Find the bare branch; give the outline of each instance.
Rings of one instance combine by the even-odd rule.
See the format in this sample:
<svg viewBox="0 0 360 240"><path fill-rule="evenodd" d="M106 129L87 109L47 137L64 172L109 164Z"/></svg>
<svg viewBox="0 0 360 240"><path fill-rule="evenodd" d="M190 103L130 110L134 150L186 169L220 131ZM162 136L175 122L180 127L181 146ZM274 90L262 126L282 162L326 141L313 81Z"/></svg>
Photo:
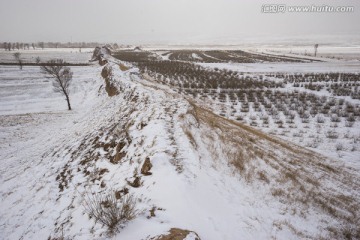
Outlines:
<svg viewBox="0 0 360 240"><path fill-rule="evenodd" d="M63 94L66 98L68 105L68 109L71 110L70 100L69 98L70 88L69 88L71 83L73 74L70 68L63 65L65 64L64 60L60 59L55 59L57 60L51 60L47 62L47 64L40 67L42 73L47 76L54 78L53 84L54 90L55 92L59 92Z"/></svg>

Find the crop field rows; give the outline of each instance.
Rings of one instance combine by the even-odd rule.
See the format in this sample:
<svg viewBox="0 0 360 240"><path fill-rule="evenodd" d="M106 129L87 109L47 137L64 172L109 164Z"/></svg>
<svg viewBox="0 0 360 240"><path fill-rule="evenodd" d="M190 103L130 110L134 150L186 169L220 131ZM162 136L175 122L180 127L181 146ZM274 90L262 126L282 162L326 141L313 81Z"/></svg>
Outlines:
<svg viewBox="0 0 360 240"><path fill-rule="evenodd" d="M212 63L225 62L246 63L269 62L305 62L310 60L305 60L301 59L282 56L271 56L264 54L258 54L246 52L239 50L209 50L205 51L195 50L174 50L162 54L168 56L169 60L176 60L196 62Z"/></svg>
<svg viewBox="0 0 360 240"><path fill-rule="evenodd" d="M114 57L124 61L135 62L142 62L150 60L165 60L186 61L190 62L213 63L225 63L229 62L240 63L280 62L307 62L318 61L311 59L297 58L286 56L263 54L251 53L239 50L208 50L204 51L198 50L182 50L160 51L156 51L152 52L148 51L143 51L121 50L114 53Z"/></svg>
<svg viewBox="0 0 360 240"><path fill-rule="evenodd" d="M334 157L343 157L347 159L353 159L360 150L360 132L358 127L360 123L360 108L358 100L360 95L359 87L360 83L360 74L354 73L247 73L217 68L203 67L195 63L188 58L193 51L189 51L187 55L182 51L175 51L177 55L168 54L168 60L155 59L152 52L145 53L152 58L144 59L144 55L132 58L139 68L142 74L147 74L160 83L170 86L178 92L192 97L205 103L221 116L245 123L268 133L276 135L301 145ZM197 56L202 56L200 52Z"/></svg>
<svg viewBox="0 0 360 240"><path fill-rule="evenodd" d="M292 87L300 89L303 88L308 89L314 91L318 91L325 90L330 94L334 96L349 96L353 99L360 99L360 88L359 90L360 82L360 73L316 73L294 74L284 74L278 73L274 74L266 75L268 76L278 78L283 80L284 84L288 84Z"/></svg>
<svg viewBox="0 0 360 240"><path fill-rule="evenodd" d="M113 54L114 57L123 61L132 62L145 62L149 61L156 60L158 59L157 55L153 53L145 51L138 51L126 50L122 50L124 51L120 51Z"/></svg>

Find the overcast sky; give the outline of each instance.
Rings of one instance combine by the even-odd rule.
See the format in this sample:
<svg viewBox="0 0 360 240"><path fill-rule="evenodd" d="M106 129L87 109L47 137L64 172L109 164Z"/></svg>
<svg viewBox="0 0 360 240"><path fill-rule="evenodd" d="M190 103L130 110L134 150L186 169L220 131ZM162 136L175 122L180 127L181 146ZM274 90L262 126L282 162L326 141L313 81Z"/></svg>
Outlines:
<svg viewBox="0 0 360 240"><path fill-rule="evenodd" d="M0 41L22 41L26 42L41 41L56 41L65 42L90 41L132 43L220 43L248 41L252 39L270 39L282 36L289 38L293 37L308 38L320 35L346 37L350 35L358 37L360 33L360 1L338 0L295 0L291 1L265 0L260 1L248 0L132 0L0 0ZM342 6L354 6L354 13L262 13L261 8L263 4L274 4L276 3L284 3L288 6L293 5L319 5Z"/></svg>

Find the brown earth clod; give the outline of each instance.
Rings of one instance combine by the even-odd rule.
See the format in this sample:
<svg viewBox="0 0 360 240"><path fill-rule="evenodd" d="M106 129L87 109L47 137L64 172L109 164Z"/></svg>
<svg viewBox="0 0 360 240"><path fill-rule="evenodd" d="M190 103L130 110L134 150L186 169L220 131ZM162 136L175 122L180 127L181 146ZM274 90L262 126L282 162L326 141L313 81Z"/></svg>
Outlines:
<svg viewBox="0 0 360 240"><path fill-rule="evenodd" d="M150 171L152 167L152 165L150 161L150 159L151 158L147 157L144 162L141 169L141 174L146 175L144 176L152 175L152 173Z"/></svg>

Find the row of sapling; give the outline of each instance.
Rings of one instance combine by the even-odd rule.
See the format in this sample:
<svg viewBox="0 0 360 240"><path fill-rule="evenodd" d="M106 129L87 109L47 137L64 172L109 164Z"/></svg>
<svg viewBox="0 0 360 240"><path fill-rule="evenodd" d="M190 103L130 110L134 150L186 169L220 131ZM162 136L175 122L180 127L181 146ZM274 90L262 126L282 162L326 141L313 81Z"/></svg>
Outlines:
<svg viewBox="0 0 360 240"><path fill-rule="evenodd" d="M115 52L113 55L114 57L119 59L123 61L132 62L143 62L156 60L157 58L153 53L145 51L140 51L122 50L124 51Z"/></svg>
<svg viewBox="0 0 360 240"><path fill-rule="evenodd" d="M214 95L219 95L218 99L222 101L226 100L228 95L231 102L238 101L245 105L249 102L254 102L254 108L258 108L262 105L266 108L271 108L273 104L280 111L285 112L288 106L290 110L294 110L301 114L301 111L307 110L313 117L319 113L326 114L336 114L342 117L348 117L352 113L356 116L360 116L360 111L359 106L353 107L355 106L347 102L344 106L344 100L339 98L338 102L331 98L327 101L326 97L319 97L313 94L299 93L298 94L290 93L266 91L257 90L256 93L251 90L241 90L233 92L222 90L219 91L221 92ZM212 97L214 94L210 94L209 97ZM237 94L237 99L233 94Z"/></svg>
<svg viewBox="0 0 360 240"><path fill-rule="evenodd" d="M273 111L272 108L276 109L281 112L286 116L290 115L290 110L298 112L299 116L304 122L308 122L310 115L314 118L319 114L323 114L327 117L331 117L335 114L337 117L332 119L333 122L339 122L340 117L345 118L350 118L350 120L356 120L356 116L360 116L360 111L359 106L354 107L354 106L348 103L344 105L342 100L337 103L332 101L327 102L323 102L324 98L322 97L319 99L311 101L291 101L297 99L281 99L281 97L276 98L268 97L268 98L261 95L256 96L255 98L250 96L246 97L248 94L244 93L240 93L238 100L240 104L241 101L241 112L249 112L249 103L253 102L252 108L256 111L260 111L261 109L265 109L267 111ZM216 93L208 94L207 98L212 98L216 99L221 102L226 102L227 96L221 91L220 93ZM192 90L188 90L184 92L190 94ZM229 100L233 94L229 93ZM324 104L324 110L322 107Z"/></svg>
<svg viewBox="0 0 360 240"><path fill-rule="evenodd" d="M360 80L360 74L358 73L344 73L334 72L332 73L310 73L292 74L274 73L264 75L267 77L271 77L275 78L282 79L287 83L296 83L323 82L327 83L354 82L359 82Z"/></svg>
<svg viewBox="0 0 360 240"><path fill-rule="evenodd" d="M272 95L268 96L265 93L265 96L260 94L256 96L242 92L239 96L236 105L240 106L239 111L244 113L251 112L250 107L256 112L266 111L273 117L278 116L279 112L282 112L287 118L286 123L294 123L295 113L296 111L300 119L303 123L308 123L311 121L315 121L319 123L325 122L325 117L330 119L327 121L336 123L341 122L345 123L346 128L353 126L357 116L360 114L359 107L355 107L351 104L340 100L336 101L332 100L328 101L323 97L317 99L312 95L299 98L305 100L309 98L313 100L313 102L309 101L299 101L292 103L290 99L282 99L279 95L277 99L272 97ZM206 96L200 95L209 98L213 98L220 102L229 102L228 98L231 99L234 94L230 92L225 93L221 90L220 93L213 93ZM194 91L189 89L184 92L195 97L198 90ZM319 107L324 105L329 107L325 114L321 111L321 107ZM232 115L235 115L235 111ZM311 116L313 120L309 117Z"/></svg>
<svg viewBox="0 0 360 240"><path fill-rule="evenodd" d="M289 58L285 58L278 56L269 56L253 53L245 52L240 50L226 51L212 50L208 50L210 51L206 51L203 53L215 59L219 59L218 60L217 62L221 61L222 62L232 62L245 63L266 62L301 62L301 60L293 59Z"/></svg>
<svg viewBox="0 0 360 240"><path fill-rule="evenodd" d="M17 50L29 50L30 48L34 50L37 49L44 49L45 47L50 48L94 48L97 46L102 45L102 44L95 42L70 42L65 43L55 42L45 42L47 43L40 41L42 42L33 43L13 42L4 42L0 43L0 48L2 48L6 50L6 51ZM114 49L118 49L119 47L120 46L116 43L109 45Z"/></svg>
<svg viewBox="0 0 360 240"><path fill-rule="evenodd" d="M168 52L164 55L168 55L169 59L172 60L188 61L197 62L202 62L211 63L218 62L220 61L216 59L205 54L204 53L203 51L197 50L173 50L170 52ZM197 56L196 58L192 57L194 56L195 53Z"/></svg>
<svg viewBox="0 0 360 240"><path fill-rule="evenodd" d="M334 123L343 122L348 127L353 126L353 122L346 119L351 115L356 120L360 114L360 110L359 106L354 106L348 103L344 104L344 99L336 99L296 90L288 92L275 90L272 89L278 86L272 81L263 81L264 77L249 76L229 70L204 68L189 62L165 61L145 61L137 63L141 72L148 74L164 84L179 88L179 92L183 92L194 97L201 97L212 98L217 101L222 102L241 102L240 108L238 108L240 112L251 112L250 108L257 112L265 110L270 116L277 117L279 112L283 113L286 118L286 123L294 124L295 112L297 112L301 122L306 124L312 121L320 123L325 122L325 118ZM344 76L343 80L355 83L359 75L354 75L350 74ZM318 76L315 74L306 74L302 76L307 78L311 84L312 78ZM331 78L339 77L339 74L329 73ZM278 125L282 127L284 123L283 121L278 121ZM230 115L235 115L237 111L233 109ZM322 76L324 79L329 77ZM225 109L222 114L226 113ZM320 113L321 117L317 118Z"/></svg>
<svg viewBox="0 0 360 240"><path fill-rule="evenodd" d="M197 50L174 50L167 52L162 55L168 55L169 60L178 61L203 62L209 63L226 62L248 63L263 62L300 62L303 61L299 59L285 58L277 56L269 56L252 53L246 52L239 50L233 51L229 51L209 50L205 51Z"/></svg>
<svg viewBox="0 0 360 240"><path fill-rule="evenodd" d="M33 43L30 45L29 43L18 43L20 42L13 43L9 42L5 42L3 43L2 44L2 48L6 50L6 51L17 50L29 50L31 45L31 47L31 48L35 50L37 47L43 49L44 49L44 42L40 42L36 44L34 43Z"/></svg>
<svg viewBox="0 0 360 240"><path fill-rule="evenodd" d="M146 73L165 84L170 83L171 86L184 88L219 89L217 88L226 89L260 89L284 87L283 83L271 81L263 81L251 76L242 76L236 72L225 70L217 71L205 68L191 63L172 61L148 61L146 62L139 62L138 65L142 73Z"/></svg>

